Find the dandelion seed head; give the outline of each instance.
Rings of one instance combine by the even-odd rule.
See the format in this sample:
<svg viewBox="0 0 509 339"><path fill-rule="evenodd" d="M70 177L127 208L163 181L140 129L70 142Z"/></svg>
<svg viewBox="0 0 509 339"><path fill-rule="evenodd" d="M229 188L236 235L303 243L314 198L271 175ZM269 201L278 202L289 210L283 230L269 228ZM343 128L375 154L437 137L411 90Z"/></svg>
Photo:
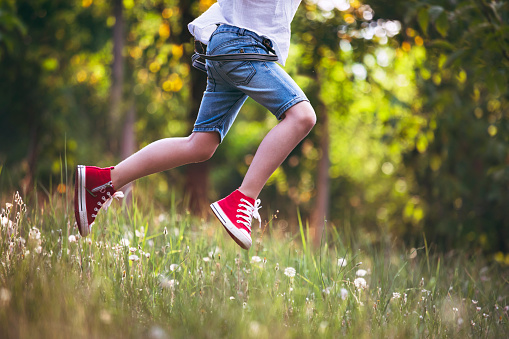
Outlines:
<svg viewBox="0 0 509 339"><path fill-rule="evenodd" d="M367 283L365 279L361 277L357 278L353 281L354 285L357 289L363 289L367 287Z"/></svg>
<svg viewBox="0 0 509 339"><path fill-rule="evenodd" d="M287 267L286 269L285 267L284 274L289 277L294 277L296 273L296 272L295 268L291 267Z"/></svg>

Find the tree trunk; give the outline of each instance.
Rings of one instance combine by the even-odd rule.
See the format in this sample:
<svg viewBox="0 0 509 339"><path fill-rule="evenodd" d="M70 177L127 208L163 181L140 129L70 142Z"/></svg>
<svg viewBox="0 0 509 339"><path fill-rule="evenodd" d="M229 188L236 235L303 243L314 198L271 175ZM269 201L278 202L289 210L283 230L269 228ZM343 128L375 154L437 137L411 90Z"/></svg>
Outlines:
<svg viewBox="0 0 509 339"><path fill-rule="evenodd" d="M110 95L110 119L109 123L110 135L109 141L111 150L114 154L118 154L119 150L118 140L120 140L121 132L120 124L122 115L122 97L124 77L124 62L122 52L124 45L124 34L123 5L123 0L114 0L113 5L113 12L115 19L115 23L113 29L113 52L112 79L112 83Z"/></svg>
<svg viewBox="0 0 509 339"><path fill-rule="evenodd" d="M319 127L321 157L320 157L318 165L317 182L317 193L315 205L311 217L311 224L314 236L313 239L314 246L319 246L326 221L329 213L330 188L329 168L330 170L329 147L329 127L328 114L327 110L323 104L320 104L318 108L319 110L320 122Z"/></svg>
<svg viewBox="0 0 509 339"><path fill-rule="evenodd" d="M207 162L186 165L186 171L185 192L189 200L189 207L192 213L198 215L204 215L207 213L209 204L208 198L209 178L209 167ZM190 72L191 78L190 84L191 88L189 99L190 105L187 117L188 124L192 129L199 109L203 93L206 87L207 77L205 73L194 69L191 65L191 55L185 53L183 62L188 63L191 70ZM194 18L191 12L190 4L187 2L181 3L183 30L179 39L181 43L190 42L192 37L187 29L187 24L193 20Z"/></svg>

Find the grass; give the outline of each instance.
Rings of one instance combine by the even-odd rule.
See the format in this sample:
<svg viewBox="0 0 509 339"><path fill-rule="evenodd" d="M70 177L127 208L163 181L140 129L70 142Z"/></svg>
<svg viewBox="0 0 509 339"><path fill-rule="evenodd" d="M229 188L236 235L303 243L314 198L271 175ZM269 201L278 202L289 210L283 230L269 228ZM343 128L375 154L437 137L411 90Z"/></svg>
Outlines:
<svg viewBox="0 0 509 339"><path fill-rule="evenodd" d="M136 204L121 211L118 204L106 212L101 212L90 237L78 238L68 194L48 193L46 198L25 203L19 194L2 199L0 254L0 333L7 338L102 338L139 337L158 338L181 337L210 338L224 337L293 338L346 336L358 338L385 337L506 337L509 332L508 269L476 253L453 251L438 254L423 238L421 249L404 249L388 238L375 243L330 226L324 235L319 250L306 240L307 228L301 223L290 233L276 217L259 230L254 228L253 246L250 251L240 250L215 219L200 220L172 205L169 212L159 212L153 205Z"/></svg>

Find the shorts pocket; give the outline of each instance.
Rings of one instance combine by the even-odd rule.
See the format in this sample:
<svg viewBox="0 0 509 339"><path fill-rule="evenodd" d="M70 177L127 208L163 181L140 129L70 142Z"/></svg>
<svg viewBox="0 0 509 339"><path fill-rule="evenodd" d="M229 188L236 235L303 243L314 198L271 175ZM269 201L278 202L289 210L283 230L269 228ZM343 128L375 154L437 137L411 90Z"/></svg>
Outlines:
<svg viewBox="0 0 509 339"><path fill-rule="evenodd" d="M256 73L256 70L251 61L231 61L229 62L223 62L218 65L222 72L233 84L238 85L247 85Z"/></svg>

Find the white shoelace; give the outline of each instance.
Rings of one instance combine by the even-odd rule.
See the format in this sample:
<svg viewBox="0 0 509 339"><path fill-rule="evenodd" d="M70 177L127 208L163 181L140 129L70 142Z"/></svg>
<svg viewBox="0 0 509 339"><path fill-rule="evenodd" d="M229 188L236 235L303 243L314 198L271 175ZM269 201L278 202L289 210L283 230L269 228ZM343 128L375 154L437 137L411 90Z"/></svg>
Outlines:
<svg viewBox="0 0 509 339"><path fill-rule="evenodd" d="M237 219L238 217L237 223L240 223L246 226L251 231L251 223L253 217L259 221L259 226L261 229L261 218L258 211L261 207L261 200L259 199L256 200L254 206L246 200L242 198L238 206L237 212L244 213L236 215Z"/></svg>
<svg viewBox="0 0 509 339"><path fill-rule="evenodd" d="M118 201L120 198L124 198L124 193L121 191L117 191L112 195L108 192L106 192L106 193L108 197L107 199L105 195L100 198L104 201L103 203L99 202L97 202L98 207L100 208L95 207L94 210L97 213L92 214L91 216L95 218L101 207L105 207L104 208L106 211L111 204L113 200L115 197Z"/></svg>

